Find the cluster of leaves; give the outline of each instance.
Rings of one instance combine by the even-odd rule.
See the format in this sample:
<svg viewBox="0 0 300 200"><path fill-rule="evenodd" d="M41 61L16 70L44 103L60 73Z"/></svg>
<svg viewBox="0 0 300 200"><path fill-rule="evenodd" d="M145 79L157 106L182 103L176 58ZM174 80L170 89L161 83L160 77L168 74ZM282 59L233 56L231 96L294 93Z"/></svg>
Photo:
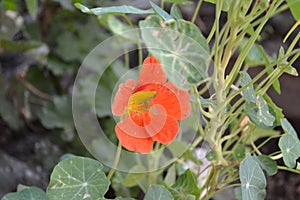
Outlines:
<svg viewBox="0 0 300 200"><path fill-rule="evenodd" d="M189 0L168 0L162 1L172 3L170 14L154 3L150 3L152 8L145 10L129 6L98 7L90 9L87 7L100 6L86 1L45 1L51 6L50 14L39 8L37 2L27 0L26 6L32 19L39 15L44 15L44 21L40 25L36 20L27 22L25 17L19 16L26 22L19 28L15 18L15 34L20 30L30 41L19 40L17 46L15 39L1 36L1 53L11 52L30 58L27 65L15 80L21 86L14 95L18 99L12 103L6 98L16 86L12 84L7 84L6 76L0 75L0 83L6 86L4 91L0 91L0 116L13 128L17 129L23 126L20 112L26 120L39 120L47 129L62 129L68 141L74 137L74 126L71 111L70 84L73 80L81 61L95 44L94 41L101 41L106 35L95 28L98 22L93 18L82 15L74 10L73 4L84 13L96 15L101 25L120 38L121 42L141 45L140 37L150 52L159 59L169 79L180 87L189 90L192 96L191 101L203 116L204 124L198 124L199 128L197 138L189 148L184 142L176 141L168 147L172 155L176 156L179 149L187 149L180 159L166 169L151 173L136 173L141 166L136 166L126 175L117 171L111 181L116 196L138 196L141 189L145 194L144 199L190 199L209 198L224 188L236 186L235 182L239 180L240 184L235 191L237 199L254 200L264 199L266 195L266 176L277 174L278 168L285 169L299 173L299 165L297 161L300 155L300 142L296 132L266 92L271 86L280 94L279 76L285 73L297 76L297 70L291 66L300 54L298 50L293 49L300 36L298 35L287 50L280 49L277 57L270 57L256 41L265 23L275 14L285 9L290 8L296 20L299 20L299 7L293 6L300 1L288 1L288 6L282 5L283 1L258 1L252 5L250 1L231 0L227 1L208 1L216 4L216 20L210 35L205 39L198 27L191 22L183 19L178 4L190 4ZM92 159L81 157L71 157L61 161L54 169L46 192L34 187L19 187L17 192L6 195L2 200L20 199L103 199L110 185L110 181L106 176L102 164ZM114 84L122 74L118 63L114 63L99 82L96 95L96 114L100 119L111 115L109 103ZM200 170L203 164L195 154L195 149L203 140L213 147L206 156L210 166ZM258 149L274 137L280 137L279 144L280 154L264 155ZM80 83L81 96L88 102L93 103L87 94L91 83L97 77L89 77ZM225 72L230 56L239 49L239 57L225 80ZM127 14L151 15L134 26ZM7 10L16 10L15 1L6 0L1 4L3 12L7 14ZM228 21L220 33L218 21L221 12L227 12ZM262 72L252 79L247 70L258 65L264 66ZM136 27L141 27L141 35L124 35L123 32ZM209 88L212 84L216 92L208 99L201 97ZM208 68L212 58L214 62L214 76L208 77ZM259 147L254 144L257 138L268 137ZM272 129L280 125L286 133L282 135ZM282 157L286 166L278 166L275 160ZM216 41L212 50L208 44L213 36ZM199 180L205 170L209 171L203 182ZM55 12L58 5L69 12ZM188 161L197 165L186 170ZM203 84L206 89L201 92L196 88ZM262 82L257 81L264 75L268 76ZM58 22L66 18L65 14L69 18L62 24ZM107 126L112 128L113 124L108 119ZM249 119L246 124L241 125L244 118ZM226 129L230 131L229 135L224 134ZM116 197L120 200L132 198ZM116 16L123 17L126 23ZM46 28L55 25L55 29ZM143 59L139 51L139 60ZM237 101L232 100L239 97Z"/></svg>

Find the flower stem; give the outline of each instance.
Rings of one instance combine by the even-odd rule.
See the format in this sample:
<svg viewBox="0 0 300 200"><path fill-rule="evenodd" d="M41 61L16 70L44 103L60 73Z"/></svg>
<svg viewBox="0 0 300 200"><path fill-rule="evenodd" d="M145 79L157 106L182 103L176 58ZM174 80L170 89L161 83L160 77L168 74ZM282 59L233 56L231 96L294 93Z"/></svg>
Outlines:
<svg viewBox="0 0 300 200"><path fill-rule="evenodd" d="M120 157L122 148L120 141L117 148L116 156L115 154L115 159L112 167L108 175L107 176L108 179L110 180L114 173L116 169L119 162Z"/></svg>
<svg viewBox="0 0 300 200"><path fill-rule="evenodd" d="M194 23L198 14L203 0L199 0L199 1L193 15L191 22Z"/></svg>

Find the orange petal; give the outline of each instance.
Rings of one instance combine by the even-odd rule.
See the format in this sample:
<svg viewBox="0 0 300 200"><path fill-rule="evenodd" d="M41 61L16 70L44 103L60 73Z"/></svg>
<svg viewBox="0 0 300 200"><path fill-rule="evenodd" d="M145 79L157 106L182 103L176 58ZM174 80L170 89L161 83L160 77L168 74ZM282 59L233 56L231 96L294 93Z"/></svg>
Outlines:
<svg viewBox="0 0 300 200"><path fill-rule="evenodd" d="M152 99L151 103L154 104L159 104L163 106L166 110L167 114L173 117L178 120L182 120L190 115L191 107L189 95L187 91L177 88L173 83L169 82L168 82L162 86L159 90L157 94L154 99Z"/></svg>
<svg viewBox="0 0 300 200"><path fill-rule="evenodd" d="M122 132L127 134L128 135L132 137L139 138L147 138L151 137L144 127L143 124L138 124L135 122L143 123L143 118L140 117L148 117L145 115L140 115L137 117L142 119L133 119L132 116L127 117L123 120L118 123L117 125L120 130L122 130Z"/></svg>
<svg viewBox="0 0 300 200"><path fill-rule="evenodd" d="M147 57L144 61L139 77L139 79L137 84L137 88L146 84L153 83L160 84L164 84L167 80L167 78L164 72L160 63L159 62L154 56Z"/></svg>
<svg viewBox="0 0 300 200"><path fill-rule="evenodd" d="M153 136L153 139L158 142L164 144L168 144L172 142L175 138L179 130L179 126L177 120L172 117L168 116L163 128L160 132Z"/></svg>
<svg viewBox="0 0 300 200"><path fill-rule="evenodd" d="M132 79L128 79L125 84L120 84L119 88L115 96L114 100L112 104L112 113L117 116L121 116L124 112L125 107L129 104L128 103L130 97L134 90L135 81Z"/></svg>
<svg viewBox="0 0 300 200"><path fill-rule="evenodd" d="M153 137L155 135L161 131L165 125L167 119L167 115L166 111L162 105L156 104L150 108L148 113L149 117L147 122L145 119L144 124L145 128L148 134Z"/></svg>
<svg viewBox="0 0 300 200"><path fill-rule="evenodd" d="M144 154L148 153L152 150L153 146L153 141L151 137L147 138L139 138L133 137L127 134L120 129L118 125L115 128L116 134L122 146L127 149L135 152L144 153Z"/></svg>

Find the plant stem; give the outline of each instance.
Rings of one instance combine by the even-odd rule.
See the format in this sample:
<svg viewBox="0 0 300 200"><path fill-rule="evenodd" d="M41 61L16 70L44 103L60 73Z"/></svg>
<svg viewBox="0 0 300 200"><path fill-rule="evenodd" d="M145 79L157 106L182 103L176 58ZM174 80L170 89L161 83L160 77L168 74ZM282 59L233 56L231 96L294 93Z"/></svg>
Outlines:
<svg viewBox="0 0 300 200"><path fill-rule="evenodd" d="M300 174L300 170L290 168L283 166L278 166L277 165L278 169L288 171L295 173Z"/></svg>
<svg viewBox="0 0 300 200"><path fill-rule="evenodd" d="M114 173L116 169L119 162L120 157L122 148L120 141L117 148L116 156L115 154L115 159L112 167L108 175L107 176L108 179L110 180Z"/></svg>
<svg viewBox="0 0 300 200"><path fill-rule="evenodd" d="M196 8L193 15L191 22L194 23L198 14L203 0L199 0Z"/></svg>

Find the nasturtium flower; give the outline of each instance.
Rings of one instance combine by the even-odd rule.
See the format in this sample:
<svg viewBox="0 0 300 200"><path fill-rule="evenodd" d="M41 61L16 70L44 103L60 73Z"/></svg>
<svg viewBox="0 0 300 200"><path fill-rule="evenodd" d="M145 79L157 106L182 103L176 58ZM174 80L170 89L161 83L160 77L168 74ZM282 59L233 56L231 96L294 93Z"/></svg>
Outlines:
<svg viewBox="0 0 300 200"><path fill-rule="evenodd" d="M115 131L121 145L125 148L132 151L143 153L148 153L152 150L154 141L164 144L169 144L174 140L179 130L179 125L178 120L182 120L186 118L190 115L191 107L190 100L188 92L177 87L171 82L167 82L167 77L164 72L160 63L153 55L144 60L137 83L132 79L130 79L120 85L112 104L112 111L115 116L119 116L120 120L115 127Z"/></svg>

